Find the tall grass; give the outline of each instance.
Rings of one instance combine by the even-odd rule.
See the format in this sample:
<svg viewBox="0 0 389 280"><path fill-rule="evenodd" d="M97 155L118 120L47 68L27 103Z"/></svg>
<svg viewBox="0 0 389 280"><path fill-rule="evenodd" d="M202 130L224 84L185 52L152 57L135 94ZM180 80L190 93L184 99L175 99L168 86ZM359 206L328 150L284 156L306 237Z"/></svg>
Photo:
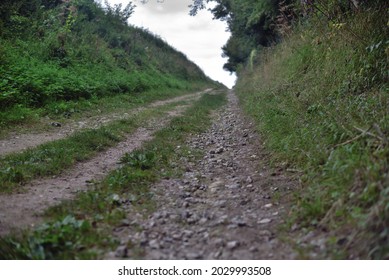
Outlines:
<svg viewBox="0 0 389 280"><path fill-rule="evenodd" d="M329 20L322 17L314 17L298 25L293 33L281 44L269 50L263 51L257 58L257 65L254 70L246 69L239 76L237 91L246 111L256 118L259 129L265 137L266 146L273 151L276 158L302 170L301 188L298 192L293 221L309 227L329 230L333 238L328 238L328 244L335 256L339 253L344 257L379 258L389 258L389 161L389 148L388 144L389 130L389 114L388 76L389 46L387 24L387 9L371 9ZM337 243L342 238L348 241Z"/></svg>

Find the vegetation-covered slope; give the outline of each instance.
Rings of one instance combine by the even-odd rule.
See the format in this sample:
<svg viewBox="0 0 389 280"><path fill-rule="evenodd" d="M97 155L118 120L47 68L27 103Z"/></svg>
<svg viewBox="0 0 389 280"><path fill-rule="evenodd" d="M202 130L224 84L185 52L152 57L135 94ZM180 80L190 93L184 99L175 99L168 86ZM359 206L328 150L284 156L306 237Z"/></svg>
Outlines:
<svg viewBox="0 0 389 280"><path fill-rule="evenodd" d="M232 35L223 52L230 58L225 68L237 71L238 79L236 90L246 111L254 117L265 140L266 145L283 164L290 169L301 171L301 189L297 191L294 209L290 222L324 237L328 249L327 256L345 258L389 258L389 252L389 99L388 71L389 61L389 44L388 1L383 0L367 1L344 0L330 1L225 0L209 1L194 1L194 11L206 2L216 2L215 18L227 19Z"/></svg>
<svg viewBox="0 0 389 280"><path fill-rule="evenodd" d="M132 94L154 89L187 89L211 82L200 69L183 55L149 32L126 24L127 19L134 12L131 4L126 7L120 5L110 6L102 6L92 0L58 0L54 1L42 0L5 0L0 2L0 90L0 126L21 122L37 113L36 108L47 108L51 104L60 102L61 106L53 106L60 109L68 107L63 101L97 98L121 94Z"/></svg>
<svg viewBox="0 0 389 280"><path fill-rule="evenodd" d="M254 68L248 67L239 74L237 90L246 109L258 121L258 125L266 139L266 144L281 159L289 165L302 170L301 187L297 194L294 219L305 227L312 227L321 232L330 231L326 234L327 245L333 249L331 256L345 258L389 258L389 152L388 139L389 135L388 36L388 6L380 5L362 8L355 12L349 12L329 18L317 11L307 19L300 22L281 44L269 50L263 51L255 58Z"/></svg>

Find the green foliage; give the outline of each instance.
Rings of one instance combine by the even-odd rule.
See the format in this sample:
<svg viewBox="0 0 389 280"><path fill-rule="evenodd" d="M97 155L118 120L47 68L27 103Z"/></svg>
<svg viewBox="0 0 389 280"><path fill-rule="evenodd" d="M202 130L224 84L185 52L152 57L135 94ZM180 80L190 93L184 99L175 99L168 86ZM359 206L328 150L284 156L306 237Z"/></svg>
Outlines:
<svg viewBox="0 0 389 280"><path fill-rule="evenodd" d="M155 153L153 152L146 152L138 150L137 151L130 153L126 153L122 158L120 162L128 165L132 167L139 168L142 170L144 170L152 168L155 162Z"/></svg>
<svg viewBox="0 0 389 280"><path fill-rule="evenodd" d="M387 15L388 9L372 6L366 10L362 9L357 13L342 14L335 19L325 19L321 16L311 18L302 22L282 44L270 50L262 50L253 70L247 69L240 75L237 86L237 90L246 109L257 121L259 129L264 134L266 146L272 150L277 158L304 171L301 181L302 187L300 192L296 194L297 199L294 211L296 221L308 227L319 227L330 231L333 239L346 238L346 244L329 244L334 254L338 254L363 258L387 258L389 251L388 242L388 186L389 148L387 140L389 136L388 115L388 50Z"/></svg>
<svg viewBox="0 0 389 280"><path fill-rule="evenodd" d="M72 101L123 94L131 95L153 89L181 89L190 88L193 84L201 82L206 83L211 82L198 67L162 40L145 30L127 25L126 21L133 12L135 7L130 3L125 7L118 5L104 7L92 0L64 1L54 1L36 0L32 1L18 0L0 4L0 11L4 14L0 23L3 28L0 34L0 105L5 115L9 112L17 112L17 108L42 108L54 102ZM14 124L13 118L0 120L4 124ZM2 10L3 4L9 11Z"/></svg>
<svg viewBox="0 0 389 280"><path fill-rule="evenodd" d="M73 216L69 215L58 221L51 223L45 223L37 229L34 232L24 243L20 243L7 239L0 240L0 244L2 248L0 251L0 259L28 259L32 260L65 259L71 258L82 251L86 243L90 243L90 240L85 238L86 234L91 233L92 227L86 220L78 220Z"/></svg>
<svg viewBox="0 0 389 280"><path fill-rule="evenodd" d="M232 72L236 72L240 65L246 64L252 51L264 47L272 45L279 39L279 35L276 29L276 19L280 12L280 5L289 5L295 1L289 0L208 0L194 0L190 14L195 15L199 9L205 8L205 4L209 2L215 2L216 6L210 10L216 19L226 21L231 32L231 37L223 48L223 55L228 58L228 62L224 66L225 70Z"/></svg>

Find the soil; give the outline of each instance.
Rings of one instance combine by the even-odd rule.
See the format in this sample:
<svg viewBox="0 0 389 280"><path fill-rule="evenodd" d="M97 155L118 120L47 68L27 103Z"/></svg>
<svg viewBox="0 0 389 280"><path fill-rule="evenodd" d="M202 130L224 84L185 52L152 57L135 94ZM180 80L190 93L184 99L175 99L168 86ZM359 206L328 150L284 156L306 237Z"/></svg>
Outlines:
<svg viewBox="0 0 389 280"><path fill-rule="evenodd" d="M101 179L110 171L118 167L118 162L125 153L130 152L140 147L146 141L150 140L155 132L168 123L170 119L183 113L187 106L177 106L172 110L167 112L165 118L153 119L127 137L125 141L120 142L117 146L109 149L90 160L79 163L69 169L59 176L46 179L36 180L30 183L23 189L27 190L22 193L0 196L0 236L5 235L13 231L30 227L34 227L42 222L42 213L48 208L60 203L61 201L73 198L78 192L87 190L91 182Z"/></svg>
<svg viewBox="0 0 389 280"><path fill-rule="evenodd" d="M197 161L192 158L182 158L180 164L187 168L183 178L171 178L162 181L152 187L157 203L157 211L145 217L127 205L122 206L128 212L128 218L124 220L120 226L114 229L113 235L120 240L120 246L114 251L107 253L104 257L108 259L142 258L147 259L294 259L298 257L288 243L284 242L279 229L285 222L289 208L289 196L297 184L297 180L281 168L269 168L269 157L261 146L261 141L252 123L241 114L236 96L231 91L228 105L214 115L213 125L207 132L193 137L187 143L191 148L203 150L206 156Z"/></svg>
<svg viewBox="0 0 389 280"><path fill-rule="evenodd" d="M158 101L152 103L147 106L139 107L124 113L115 113L107 115L99 115L76 121L71 121L61 124L54 122L47 121L47 128L51 131L32 133L27 133L21 134L17 132L12 133L5 138L0 140L0 157L12 153L22 151L26 149L35 147L44 143L65 138L74 133L83 129L94 129L113 121L128 118L148 108L153 108L160 107L165 105L182 101L189 101L198 98L202 93L209 92L210 88L204 91L176 97L171 99Z"/></svg>
<svg viewBox="0 0 389 280"><path fill-rule="evenodd" d="M253 123L242 114L236 97L232 91L228 95L228 104L213 114L213 125L206 132L189 138L186 144L193 149L202 151L204 155L200 160L194 156L183 157L177 164L184 167L186 171L182 177L164 179L151 187L156 203L156 210L152 213L144 212L140 213L129 203L121 206L128 216L113 230L112 235L121 243L116 249L103 255L103 259L292 259L301 258L284 234L292 235L288 230L280 230L288 221L292 193L298 186L298 173L289 172L284 166L275 167L270 164L271 156L264 150L262 140L256 131ZM125 141L88 161L79 163L58 177L33 181L27 187L27 191L19 194L0 195L0 236L20 229L37 226L42 220L41 214L49 207L57 204L66 199L72 199L78 192L87 190L91 181L102 179L109 171L118 167L118 161L124 153L134 150L153 137L153 133L167 124L172 117L182 113L186 106L179 106L169 112L166 118L154 119L130 135ZM299 231L292 234L308 246L318 244L317 249L323 243L312 234ZM149 106L156 106L200 96L196 95L157 102ZM87 120L86 126L100 125L102 121ZM73 132L79 128L72 127L69 131ZM20 143L16 145L21 149L25 147ZM43 143L50 138L41 138Z"/></svg>

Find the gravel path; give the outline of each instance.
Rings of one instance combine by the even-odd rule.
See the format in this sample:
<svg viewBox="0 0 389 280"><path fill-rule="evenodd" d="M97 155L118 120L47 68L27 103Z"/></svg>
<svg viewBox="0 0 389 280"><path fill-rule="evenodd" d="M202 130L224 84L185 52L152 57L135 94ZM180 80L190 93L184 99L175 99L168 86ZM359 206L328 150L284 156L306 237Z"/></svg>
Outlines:
<svg viewBox="0 0 389 280"><path fill-rule="evenodd" d="M157 210L147 218L128 207L128 218L118 227L114 229L113 233L122 243L116 250L105 255L107 259L135 258L156 259L295 259L298 255L283 241L278 229L285 221L288 209L288 197L297 184L297 180L292 178L281 169L270 169L268 163L268 157L260 146L261 141L251 123L242 116L235 95L230 92L228 105L213 116L214 123L207 132L194 137L187 142L190 147L204 150L205 156L197 162L192 158L181 158L181 164L187 168L183 177L164 180L152 187L157 203Z"/></svg>

